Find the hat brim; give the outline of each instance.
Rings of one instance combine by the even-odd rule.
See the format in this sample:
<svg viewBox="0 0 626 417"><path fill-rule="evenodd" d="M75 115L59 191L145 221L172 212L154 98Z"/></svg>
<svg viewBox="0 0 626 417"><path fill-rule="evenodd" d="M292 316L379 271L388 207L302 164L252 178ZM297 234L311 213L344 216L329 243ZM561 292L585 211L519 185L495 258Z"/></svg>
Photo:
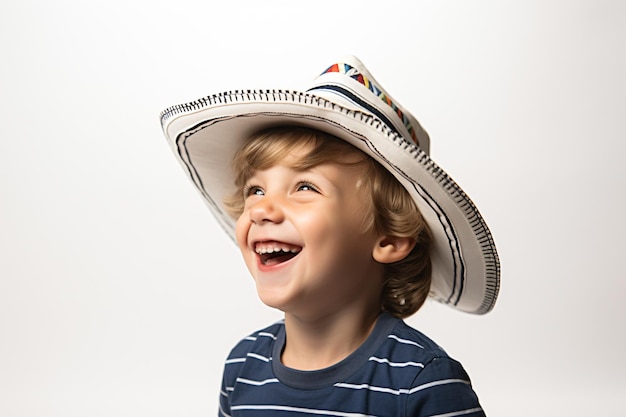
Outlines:
<svg viewBox="0 0 626 417"><path fill-rule="evenodd" d="M231 164L234 154L253 133L274 126L305 126L326 132L348 142L372 157L389 170L410 193L433 233L431 298L465 312L483 315L493 308L499 289L500 266L494 242L488 227L473 203L457 184L418 147L404 139L374 115L345 107L310 93L275 90L262 91L233 91L212 96L193 102L172 107L161 113L161 122L165 135L182 165L226 232L234 239L235 219L231 218L224 207L223 200L234 191L234 175Z"/></svg>

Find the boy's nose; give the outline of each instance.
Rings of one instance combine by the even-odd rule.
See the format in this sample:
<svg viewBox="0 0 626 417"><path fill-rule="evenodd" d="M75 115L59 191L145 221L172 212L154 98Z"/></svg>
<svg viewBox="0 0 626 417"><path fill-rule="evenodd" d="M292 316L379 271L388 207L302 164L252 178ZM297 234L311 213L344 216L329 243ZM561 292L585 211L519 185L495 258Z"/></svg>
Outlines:
<svg viewBox="0 0 626 417"><path fill-rule="evenodd" d="M270 223L280 223L283 219L283 213L278 202L266 195L252 206L250 210L250 218L252 222L256 224Z"/></svg>

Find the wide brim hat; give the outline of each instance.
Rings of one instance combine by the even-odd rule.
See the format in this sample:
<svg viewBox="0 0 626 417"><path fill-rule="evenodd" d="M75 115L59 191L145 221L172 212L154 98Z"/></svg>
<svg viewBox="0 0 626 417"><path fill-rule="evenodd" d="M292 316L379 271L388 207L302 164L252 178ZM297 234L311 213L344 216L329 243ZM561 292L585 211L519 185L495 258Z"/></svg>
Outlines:
<svg viewBox="0 0 626 417"><path fill-rule="evenodd" d="M391 172L408 191L428 224L433 236L431 298L464 312L482 314L492 310L498 294L500 282L500 265L494 241L485 221L467 195L429 156L429 136L412 115L389 96L358 59L349 56L330 66L305 91L271 90L236 90L213 95L191 102L170 107L161 113L161 122L164 133L177 158L223 228L234 239L235 220L228 213L222 201L236 190L231 163L234 154L251 135L263 129L278 126L303 126L326 132L346 141L370 156Z"/></svg>

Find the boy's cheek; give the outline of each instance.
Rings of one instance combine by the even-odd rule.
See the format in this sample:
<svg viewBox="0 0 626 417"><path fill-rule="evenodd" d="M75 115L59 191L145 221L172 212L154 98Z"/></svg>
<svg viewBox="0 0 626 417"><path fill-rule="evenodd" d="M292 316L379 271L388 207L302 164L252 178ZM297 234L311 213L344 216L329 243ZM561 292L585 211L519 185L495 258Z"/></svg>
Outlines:
<svg viewBox="0 0 626 417"><path fill-rule="evenodd" d="M248 228L247 223L244 218L244 214L242 214L237 221L235 227L235 237L239 248L243 255L247 251L248 247L247 242L247 236Z"/></svg>

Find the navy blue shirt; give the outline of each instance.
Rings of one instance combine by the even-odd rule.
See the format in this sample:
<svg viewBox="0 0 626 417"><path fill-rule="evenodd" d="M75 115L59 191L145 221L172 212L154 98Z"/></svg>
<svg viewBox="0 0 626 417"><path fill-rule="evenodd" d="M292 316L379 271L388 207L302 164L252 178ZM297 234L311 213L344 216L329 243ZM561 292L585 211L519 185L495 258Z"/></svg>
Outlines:
<svg viewBox="0 0 626 417"><path fill-rule="evenodd" d="M291 417L316 415L353 417L360 416L431 416L463 416L476 417L485 415L471 386L470 380L460 363L449 357L444 350L423 334L407 325L404 321L383 313L379 318L370 336L359 348L344 360L328 368L314 371L300 371L286 367L279 361L285 344L285 323L279 322L240 341L231 352L225 364L220 400L219 416Z"/></svg>

